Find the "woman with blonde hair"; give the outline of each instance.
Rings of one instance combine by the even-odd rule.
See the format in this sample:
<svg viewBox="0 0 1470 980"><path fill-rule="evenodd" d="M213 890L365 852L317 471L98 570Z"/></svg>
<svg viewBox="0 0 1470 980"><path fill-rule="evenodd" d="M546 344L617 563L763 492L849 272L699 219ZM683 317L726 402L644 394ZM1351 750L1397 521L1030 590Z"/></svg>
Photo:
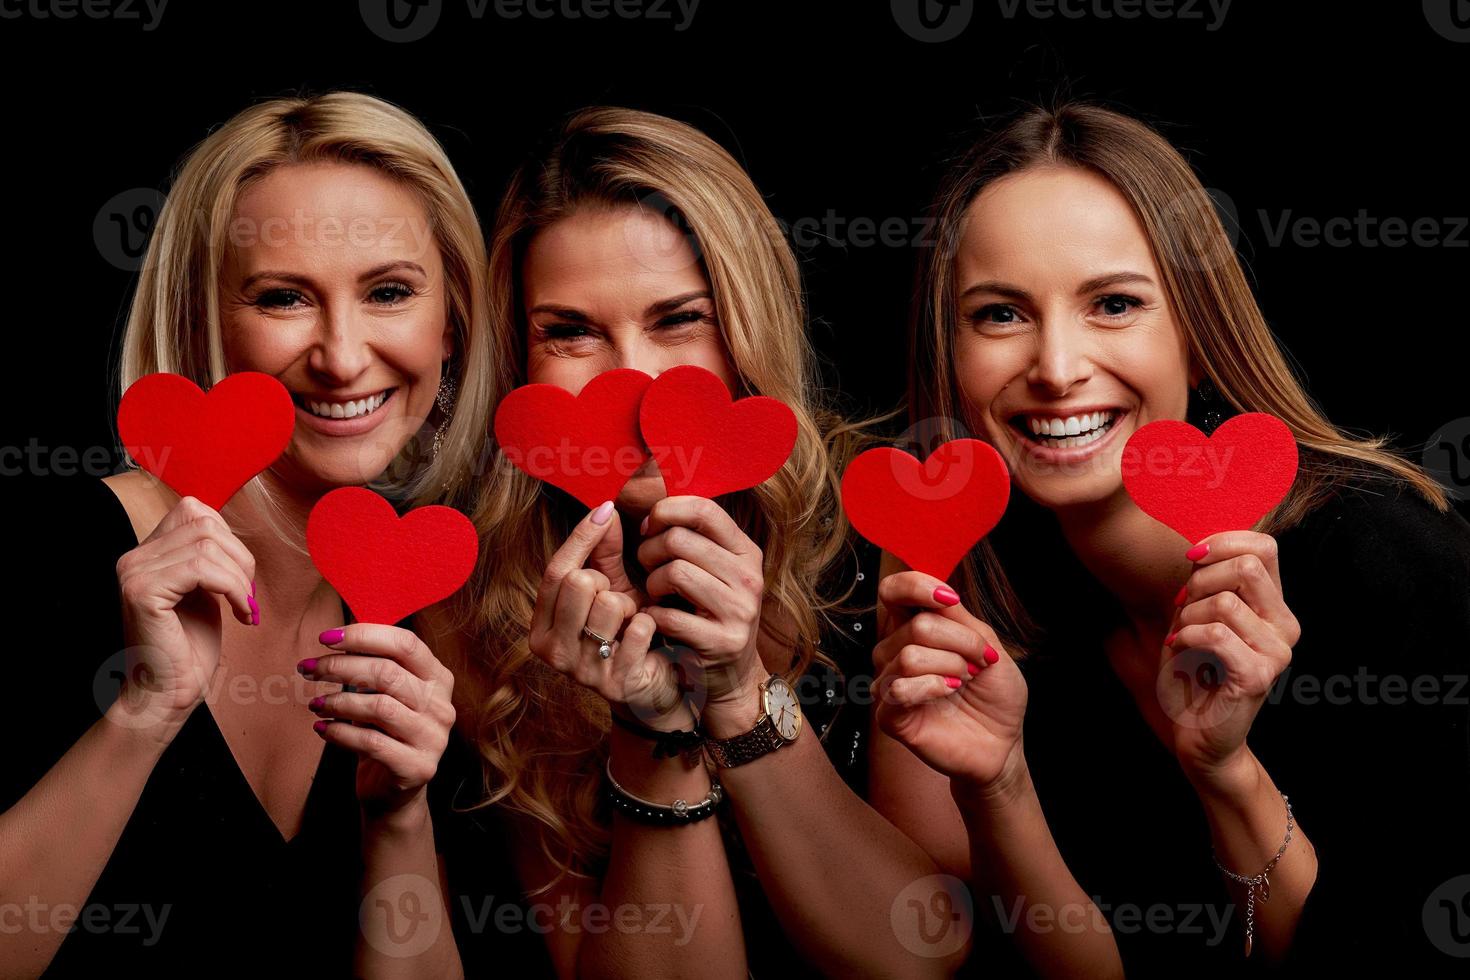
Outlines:
<svg viewBox="0 0 1470 980"><path fill-rule="evenodd" d="M514 841L514 864L529 897L568 910L547 927L548 950L559 976L791 976L814 972L924 976L953 968L963 951L915 952L889 921L904 888L935 873L935 864L859 797L868 718L864 696L849 696L844 681L863 673L862 619L837 618L858 573L837 502L839 461L855 436L820 400L796 261L772 214L740 165L709 137L682 122L626 108L592 108L576 113L515 173L497 216L491 251L491 321L505 358L493 394L498 399L525 382L551 383L577 393L602 372L629 367L651 375L688 363L714 371L735 396L766 394L793 408L799 426L795 449L781 470L759 487L719 499L667 495L656 458L633 474L617 496L590 510L501 461L483 481L475 514L486 552L457 612L458 641L435 640L457 672L460 719L474 747L490 806ZM576 910L596 908L628 927L589 929ZM672 933L644 909L673 909ZM715 813L734 813L727 842Z"/></svg>
<svg viewBox="0 0 1470 980"><path fill-rule="evenodd" d="M434 847L427 788L453 726L452 675L406 625L354 624L305 551L303 526L315 500L334 487L369 484L404 505L451 498L473 469L490 416L483 238L466 191L435 137L405 110L364 94L336 92L254 104L215 130L182 162L153 232L126 326L116 395L151 372L178 372L205 389L236 371L260 371L279 379L297 406L287 451L219 510L175 492L139 468L98 480L27 477L5 482L28 568L8 588L9 618L28 654L12 662L11 689L46 698L48 710L22 722L8 714L0 819L0 892L34 910L23 927L0 930L5 976L220 973L260 975L280 971L285 948L311 951L305 971L364 976L452 975L458 968ZM398 913L413 910L407 939Z"/></svg>
<svg viewBox="0 0 1470 980"><path fill-rule="evenodd" d="M1298 383L1261 314L1216 211L1189 164L1158 132L1134 118L1092 104L1027 109L996 127L953 166L935 203L937 246L926 258L910 346L910 415L935 422L939 441L972 433L1002 452L1014 478L1010 512L948 584L885 559L878 715L884 735L874 747L873 803L975 891L978 956L990 970L1053 976L1234 976L1251 967L1320 972L1331 966L1437 975L1451 969L1470 861L1462 825L1470 798L1469 715L1462 691L1470 645L1470 528L1427 474L1376 438L1356 437L1331 424ZM1128 436L1156 419L1186 419L1208 433L1236 412L1269 412L1292 432L1301 465L1286 498L1254 527L1189 541L1136 506L1121 482Z"/></svg>

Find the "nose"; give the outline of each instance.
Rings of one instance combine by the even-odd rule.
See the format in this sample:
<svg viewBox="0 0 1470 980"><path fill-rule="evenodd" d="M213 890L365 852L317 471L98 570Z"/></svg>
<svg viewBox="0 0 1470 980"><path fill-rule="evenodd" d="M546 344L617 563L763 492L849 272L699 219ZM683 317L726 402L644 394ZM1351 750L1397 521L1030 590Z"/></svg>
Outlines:
<svg viewBox="0 0 1470 980"><path fill-rule="evenodd" d="M368 343L368 328L350 306L334 308L328 304L324 309L316 327L314 342L308 361L310 368L335 387L345 386L364 372L371 363L372 356Z"/></svg>
<svg viewBox="0 0 1470 980"><path fill-rule="evenodd" d="M618 347L618 367L631 368L657 378L661 372L681 363L676 353L642 335L641 330L636 337Z"/></svg>
<svg viewBox="0 0 1470 980"><path fill-rule="evenodd" d="M1085 326L1057 322L1053 318L1037 332L1037 347L1034 361L1028 374L1028 382L1035 387L1043 388L1052 396L1064 396L1075 384L1087 380L1092 375L1092 362L1084 334Z"/></svg>

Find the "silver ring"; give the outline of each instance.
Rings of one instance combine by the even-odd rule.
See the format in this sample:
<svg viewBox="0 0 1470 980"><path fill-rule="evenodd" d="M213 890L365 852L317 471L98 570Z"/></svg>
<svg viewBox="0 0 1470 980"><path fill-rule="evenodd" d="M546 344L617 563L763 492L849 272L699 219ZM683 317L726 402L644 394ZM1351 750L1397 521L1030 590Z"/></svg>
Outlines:
<svg viewBox="0 0 1470 980"><path fill-rule="evenodd" d="M584 626L582 630L583 634L599 643L598 654L600 658L605 660L610 658L612 653L611 641L603 637Z"/></svg>

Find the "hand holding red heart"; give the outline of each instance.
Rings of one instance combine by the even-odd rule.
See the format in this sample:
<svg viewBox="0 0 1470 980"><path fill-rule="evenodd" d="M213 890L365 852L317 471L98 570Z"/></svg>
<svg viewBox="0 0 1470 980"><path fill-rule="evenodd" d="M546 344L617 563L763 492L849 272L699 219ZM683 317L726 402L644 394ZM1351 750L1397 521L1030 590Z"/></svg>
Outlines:
<svg viewBox="0 0 1470 980"><path fill-rule="evenodd" d="M882 640L874 647L876 715L880 728L933 768L986 798L1003 801L1025 775L1022 733L1027 697L1026 681L992 629L962 606L957 595L940 579L916 570L887 575L879 584Z"/></svg>

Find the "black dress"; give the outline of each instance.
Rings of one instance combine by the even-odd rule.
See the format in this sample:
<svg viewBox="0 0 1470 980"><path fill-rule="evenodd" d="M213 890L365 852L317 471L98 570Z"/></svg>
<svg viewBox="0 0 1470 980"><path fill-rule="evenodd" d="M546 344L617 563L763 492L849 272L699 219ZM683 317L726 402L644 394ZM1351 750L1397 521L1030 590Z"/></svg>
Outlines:
<svg viewBox="0 0 1470 980"><path fill-rule="evenodd" d="M206 704L195 710L157 763L108 863L45 974L54 977L184 976L352 975L362 870L354 753L326 742L297 835L285 841L249 786ZM124 644L115 567L118 558L138 544L126 511L110 489L96 477L39 477L27 474L5 478L0 488L11 523L8 578L3 601L12 642L7 657L7 688L13 709L0 714L0 741L6 753L0 768L0 812L12 806L59 760L115 699L123 666ZM429 786L438 838L462 834L460 820L444 812L464 746L451 742L453 757ZM526 949L525 937L494 936L501 952ZM484 881L498 881L495 861L486 858ZM314 717L303 705L300 724L309 725ZM499 837L484 842L491 849L504 848ZM49 922L50 908L42 907L38 919Z"/></svg>
<svg viewBox="0 0 1470 980"><path fill-rule="evenodd" d="M1283 594L1303 630L1291 662L1256 717L1247 742L1289 803L1320 859L1318 878L1306 901L1286 971L1291 976L1333 975L1339 971L1408 977L1468 975L1470 950L1470 643L1470 525L1457 513L1439 514L1413 490L1347 488L1278 538ZM1036 791L1062 856L1081 887L1108 916L1129 977L1213 977L1265 971L1262 951L1243 957L1244 906L1236 908L1212 859L1210 834L1201 806L1173 757L1152 731L1102 653L1100 623L1108 623L1108 607L1085 594L1077 568L1052 570L1052 597L1077 609L1055 619L1061 629L1022 666L1030 693L1023 737ZM991 914L982 919L971 970L987 977L1029 975ZM1032 596L1047 588L1046 572L1029 583Z"/></svg>

